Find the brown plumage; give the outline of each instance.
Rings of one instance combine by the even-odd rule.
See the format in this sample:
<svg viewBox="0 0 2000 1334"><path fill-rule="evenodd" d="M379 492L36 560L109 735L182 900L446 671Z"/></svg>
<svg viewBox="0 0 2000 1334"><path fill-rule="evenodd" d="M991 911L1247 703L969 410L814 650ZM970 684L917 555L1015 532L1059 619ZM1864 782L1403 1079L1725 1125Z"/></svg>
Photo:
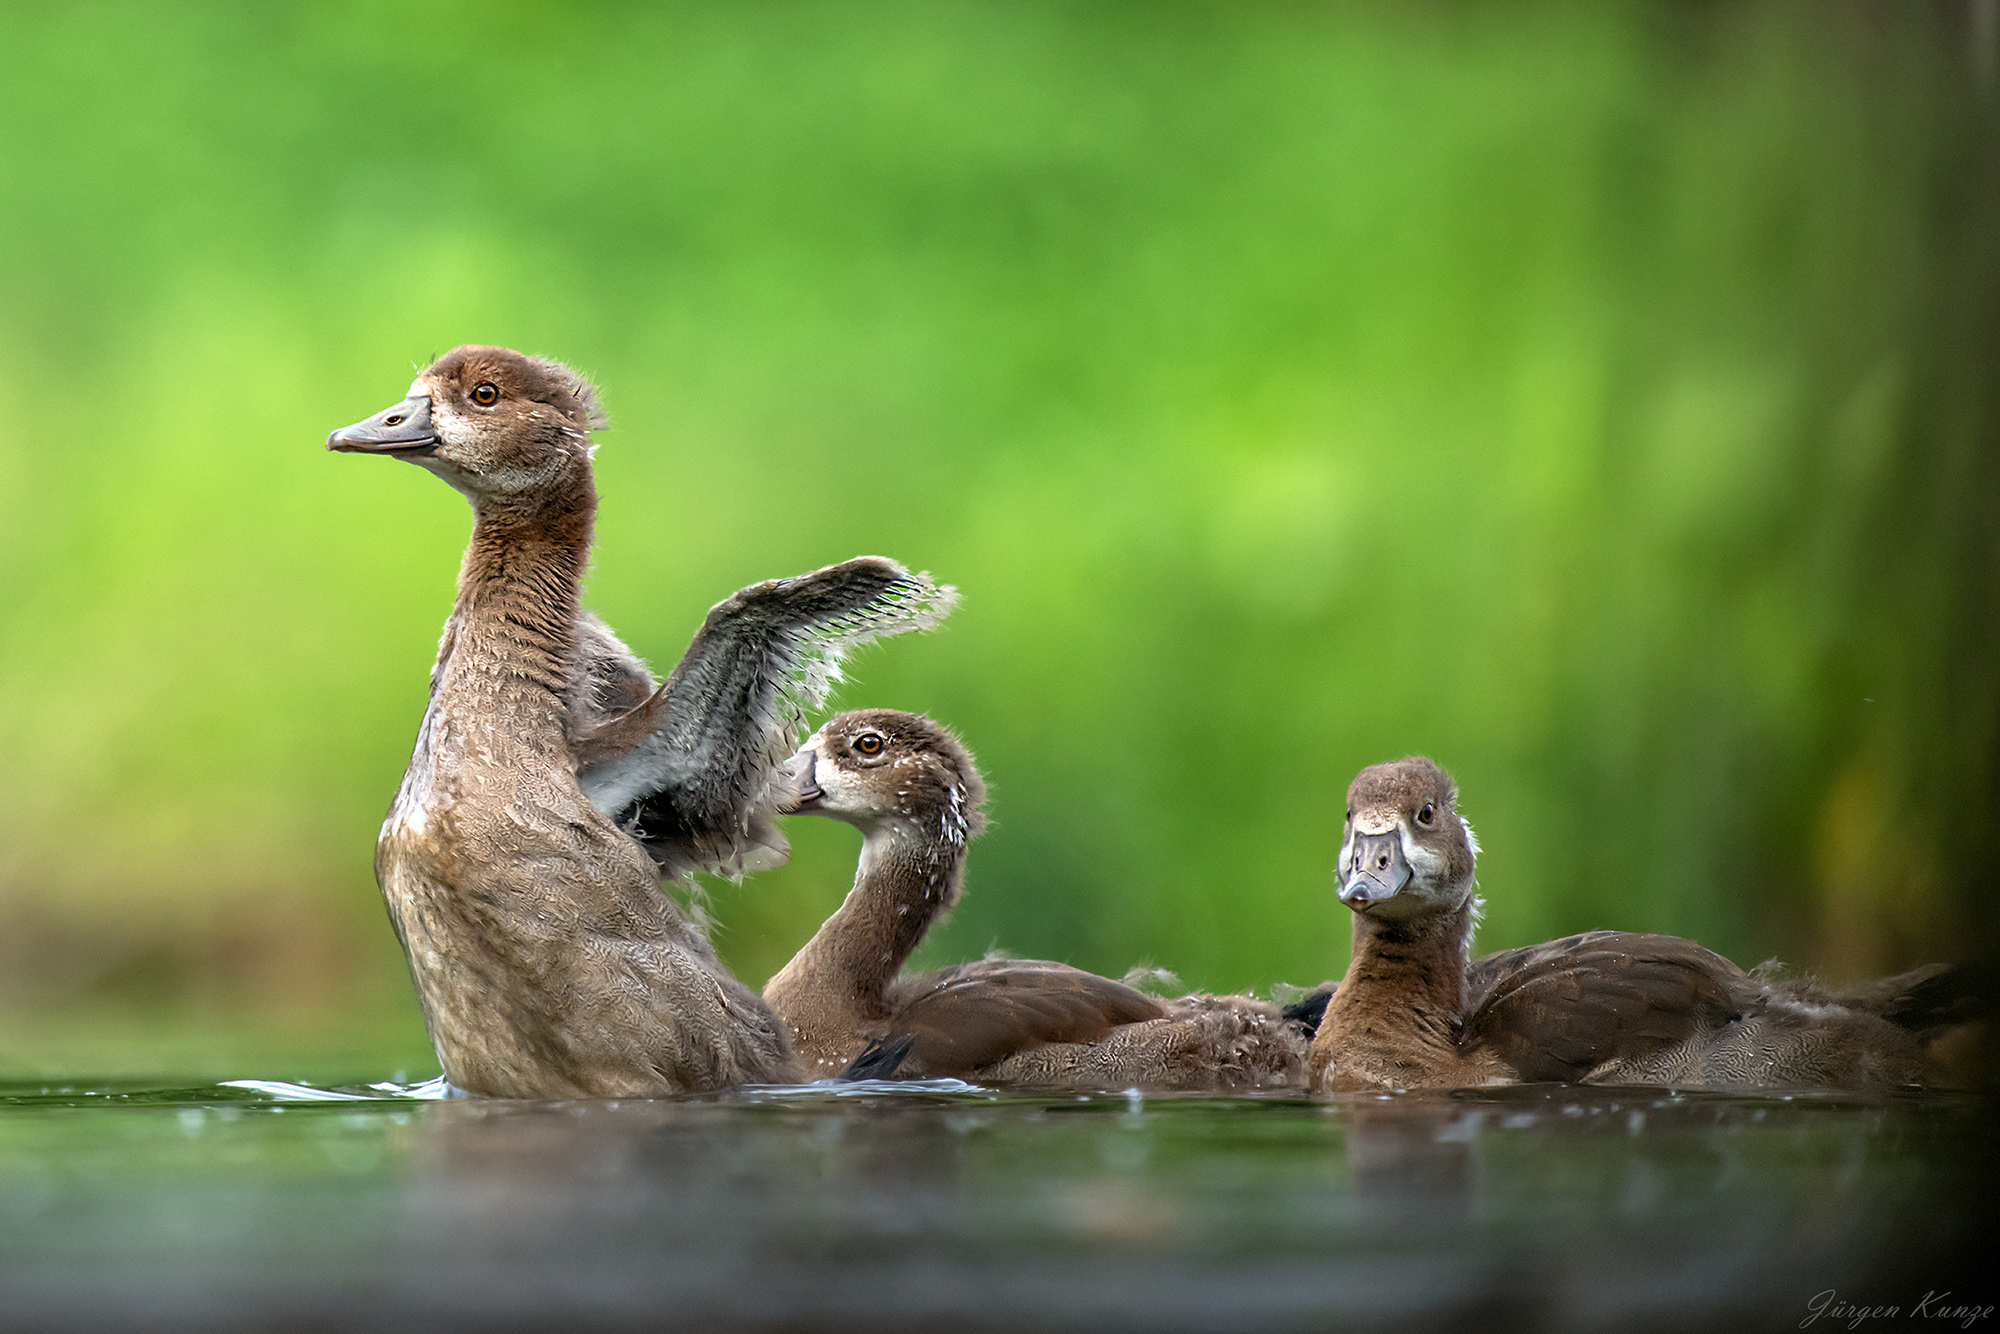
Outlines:
<svg viewBox="0 0 2000 1334"><path fill-rule="evenodd" d="M759 997L729 976L700 930L658 888L658 865L741 865L768 826L769 760L795 743L799 683L845 641L917 623L904 612L930 585L872 557L798 579L757 586L716 609L670 682L656 694L649 672L578 600L596 506L588 433L601 423L594 389L567 367L504 349L466 345L422 371L403 402L328 437L329 449L402 457L438 475L469 498L476 516L412 759L378 841L376 870L447 1079L465 1092L521 1098L671 1093L797 1076L785 1031ZM640 840L648 801L693 813L648 852ZM579 747L642 709L653 723L593 749L579 783Z"/></svg>
<svg viewBox="0 0 2000 1334"><path fill-rule="evenodd" d="M1355 912L1353 961L1320 1020L1309 1057L1313 1088L1443 1087L1545 1080L1731 1089L1789 1086L1875 1089L1920 1083L1930 1076L1924 1042L1959 997L1936 966L1840 993L1803 982L1766 982L1688 939L1599 930L1467 961L1477 902L1472 890L1476 842L1456 809L1457 791L1447 774L1428 759L1414 758L1364 769L1351 786L1339 868L1342 898Z"/></svg>
<svg viewBox="0 0 2000 1334"><path fill-rule="evenodd" d="M1273 1007L1246 998L1193 996L1167 1002L1065 964L995 957L901 978L899 971L932 922L957 902L969 843L982 830L984 785L962 742L926 717L888 710L865 710L832 718L799 752L797 810L842 819L863 829L864 842L854 887L838 910L765 988L765 997L786 1021L803 1060L816 1076L838 1075L871 1043L892 1044L890 1067L902 1076L961 1077L980 1082L1207 1089L1298 1083L1303 1077L1304 1032L1282 1021Z"/></svg>

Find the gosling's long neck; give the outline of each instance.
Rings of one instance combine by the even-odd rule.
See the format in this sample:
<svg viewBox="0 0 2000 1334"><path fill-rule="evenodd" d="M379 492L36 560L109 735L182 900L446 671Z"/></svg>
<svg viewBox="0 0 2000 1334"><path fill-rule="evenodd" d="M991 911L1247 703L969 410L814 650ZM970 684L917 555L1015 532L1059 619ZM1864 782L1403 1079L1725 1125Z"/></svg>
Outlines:
<svg viewBox="0 0 2000 1334"><path fill-rule="evenodd" d="M865 1021L888 1017L887 990L936 917L956 900L961 887L966 856L965 840L945 818L933 821L899 820L866 831L854 885L839 907L765 991L782 1012L786 1007L781 997L810 991Z"/></svg>
<svg viewBox="0 0 2000 1334"><path fill-rule="evenodd" d="M1311 1062L1316 1081L1330 1066L1359 1076L1357 1082L1410 1086L1444 1077L1459 1063L1455 1030L1465 1005L1465 974L1476 910L1471 896L1458 909L1409 921L1376 921L1360 914L1355 915L1351 963L1327 1010L1312 1047Z"/></svg>
<svg viewBox="0 0 2000 1334"><path fill-rule="evenodd" d="M562 485L537 497L535 505L476 504L474 529L461 566L454 609L446 625L432 679L432 712L446 704L477 709L483 717L506 720L515 729L512 739L544 747L562 744L565 688L575 650L581 581L587 565L597 498L587 465L582 465Z"/></svg>

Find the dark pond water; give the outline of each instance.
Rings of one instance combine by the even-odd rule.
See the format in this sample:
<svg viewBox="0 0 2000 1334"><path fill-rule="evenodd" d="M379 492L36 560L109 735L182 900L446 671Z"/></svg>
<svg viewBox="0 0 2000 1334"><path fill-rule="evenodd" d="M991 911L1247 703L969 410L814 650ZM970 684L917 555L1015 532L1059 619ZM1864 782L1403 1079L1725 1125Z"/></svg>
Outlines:
<svg viewBox="0 0 2000 1334"><path fill-rule="evenodd" d="M1868 1101L1820 1096L1746 1098L1551 1087L1329 1101L997 1094L954 1083L750 1090L686 1100L540 1104L448 1100L391 1085L339 1090L255 1083L182 1089L10 1083L0 1089L0 1321L24 1329L489 1328L1625 1329L1797 1329L1829 1289L1833 1306L1811 1329L1846 1328L1838 1303L1917 1303L1928 1287L2000 1304L2000 1281L1986 1278L1990 1099L1936 1095Z"/></svg>

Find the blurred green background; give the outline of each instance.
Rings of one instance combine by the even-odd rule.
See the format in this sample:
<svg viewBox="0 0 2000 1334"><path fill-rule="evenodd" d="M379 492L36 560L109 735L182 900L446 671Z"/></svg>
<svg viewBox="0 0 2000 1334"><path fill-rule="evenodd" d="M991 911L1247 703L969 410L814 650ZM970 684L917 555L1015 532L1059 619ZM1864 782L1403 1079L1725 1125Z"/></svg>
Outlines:
<svg viewBox="0 0 2000 1334"><path fill-rule="evenodd" d="M408 755L470 514L458 496L414 468L324 453L324 433L400 398L415 365L463 340L507 344L572 362L604 387L599 554L586 599L664 670L712 603L746 582L879 551L957 583L965 603L941 632L859 657L838 702L922 709L962 731L991 780L993 829L974 849L967 899L923 961L1004 948L1115 973L1149 960L1206 989L1316 981L1342 972L1349 924L1329 890L1343 788L1360 765L1421 751L1452 768L1484 845L1485 949L1603 925L1690 934L1748 964L1774 955L1837 980L1979 950L1994 922L2000 606L2000 177L1990 4L1630 5L926 4L700 6L103 4L0 9L0 1071L371 1077L435 1069L370 870L374 834ZM845 892L859 838L830 821L792 820L793 863L713 895L721 951L760 985Z"/></svg>

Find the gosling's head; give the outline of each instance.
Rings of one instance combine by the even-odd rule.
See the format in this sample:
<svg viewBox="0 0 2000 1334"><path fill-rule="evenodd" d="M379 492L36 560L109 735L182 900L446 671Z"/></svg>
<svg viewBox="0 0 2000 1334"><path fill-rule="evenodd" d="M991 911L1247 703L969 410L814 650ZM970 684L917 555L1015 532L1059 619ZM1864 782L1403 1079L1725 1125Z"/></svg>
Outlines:
<svg viewBox="0 0 2000 1334"><path fill-rule="evenodd" d="M583 376L556 362L497 347L466 345L451 350L418 375L404 401L328 436L328 449L404 458L440 476L475 502L502 501L548 488L589 464L591 431L604 425L596 390Z"/></svg>
<svg viewBox="0 0 2000 1334"><path fill-rule="evenodd" d="M829 719L803 746L794 758L795 797L783 807L787 812L831 816L868 831L897 828L922 838L960 844L983 831L984 784L966 747L948 730L923 715L894 710L872 709L846 712Z"/></svg>
<svg viewBox="0 0 2000 1334"><path fill-rule="evenodd" d="M1363 769L1350 786L1337 873L1341 900L1357 913L1378 921L1399 921L1459 909L1472 893L1477 842L1456 809L1456 787L1449 775L1428 758L1412 757Z"/></svg>

